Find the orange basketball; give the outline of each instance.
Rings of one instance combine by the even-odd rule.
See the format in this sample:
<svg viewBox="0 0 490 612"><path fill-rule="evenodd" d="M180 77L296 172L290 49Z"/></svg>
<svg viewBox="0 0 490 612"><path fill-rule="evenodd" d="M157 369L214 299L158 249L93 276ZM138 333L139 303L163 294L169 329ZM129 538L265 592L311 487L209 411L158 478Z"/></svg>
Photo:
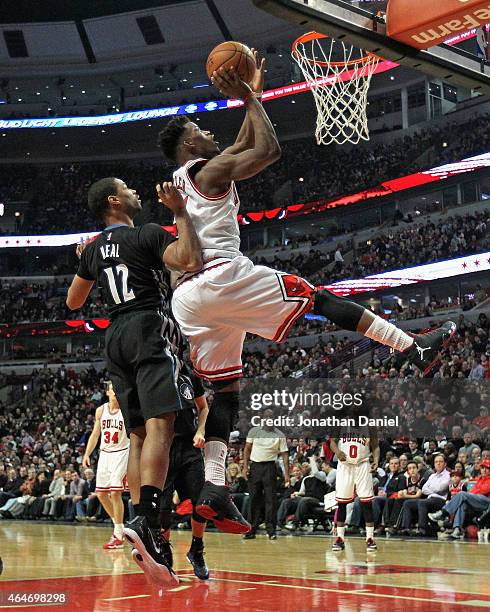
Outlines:
<svg viewBox="0 0 490 612"><path fill-rule="evenodd" d="M242 80L249 84L255 74L256 66L255 59L253 54L249 47L239 42L231 41L227 41L216 46L209 55L206 64L207 76L211 79L213 72L218 70L221 67L227 68L233 66Z"/></svg>

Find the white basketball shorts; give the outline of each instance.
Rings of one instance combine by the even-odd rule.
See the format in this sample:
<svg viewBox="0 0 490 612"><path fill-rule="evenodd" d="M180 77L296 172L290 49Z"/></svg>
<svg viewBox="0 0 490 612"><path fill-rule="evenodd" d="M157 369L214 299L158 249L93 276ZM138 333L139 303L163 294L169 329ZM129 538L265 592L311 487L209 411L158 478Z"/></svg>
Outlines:
<svg viewBox="0 0 490 612"><path fill-rule="evenodd" d="M337 468L336 481L336 501L342 503L348 503L352 501L356 495L364 502L370 501L374 498L373 485L373 480L369 460L358 464L353 464L339 461Z"/></svg>
<svg viewBox="0 0 490 612"><path fill-rule="evenodd" d="M242 366L241 355L246 332L277 342L283 342L295 321L310 310L313 301L314 287L302 278L259 265L255 265L245 255L232 259L220 258L206 263L204 269L183 282L175 289L172 300L173 313L184 334L189 339L191 360L198 375L211 381L233 379L242 376Z"/></svg>
<svg viewBox="0 0 490 612"><path fill-rule="evenodd" d="M101 492L122 491L126 490L125 483L129 453L129 448L123 450L112 452L101 451L99 457L96 475L96 492Z"/></svg>

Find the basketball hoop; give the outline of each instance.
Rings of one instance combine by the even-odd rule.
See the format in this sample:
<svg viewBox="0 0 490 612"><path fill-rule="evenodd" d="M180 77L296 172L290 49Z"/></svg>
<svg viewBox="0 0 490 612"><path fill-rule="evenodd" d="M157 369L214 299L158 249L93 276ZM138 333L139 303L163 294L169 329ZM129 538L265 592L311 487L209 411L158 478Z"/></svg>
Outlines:
<svg viewBox="0 0 490 612"><path fill-rule="evenodd" d="M311 89L317 108L317 120L315 133L317 144L329 144L333 142L340 144L350 142L356 145L361 140L369 141L367 113L367 96L372 76L381 58L317 32L309 32L296 39L292 46L292 57L298 65Z"/></svg>

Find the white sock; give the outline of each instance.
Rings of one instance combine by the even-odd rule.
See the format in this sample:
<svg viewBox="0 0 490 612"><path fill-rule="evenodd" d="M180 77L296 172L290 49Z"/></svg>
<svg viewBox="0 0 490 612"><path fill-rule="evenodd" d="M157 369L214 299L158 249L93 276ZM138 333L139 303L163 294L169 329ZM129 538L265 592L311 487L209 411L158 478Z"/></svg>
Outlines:
<svg viewBox="0 0 490 612"><path fill-rule="evenodd" d="M115 535L117 539L122 540L123 538L123 527L124 527L123 523L119 523L121 524L114 524L114 535Z"/></svg>
<svg viewBox="0 0 490 612"><path fill-rule="evenodd" d="M414 341L414 339L399 328L378 316L377 315L364 335L367 337L380 343L389 346L397 351L403 351L411 347Z"/></svg>
<svg viewBox="0 0 490 612"><path fill-rule="evenodd" d="M337 533L337 537L342 538L340 539L344 540L345 534L345 526L339 527L338 525L336 528Z"/></svg>
<svg viewBox="0 0 490 612"><path fill-rule="evenodd" d="M225 467L227 452L227 446L224 442L216 441L205 442L205 448L204 452L205 458L205 480L217 485L224 486L225 484Z"/></svg>
<svg viewBox="0 0 490 612"><path fill-rule="evenodd" d="M374 539L374 526L366 526L366 540L373 539Z"/></svg>

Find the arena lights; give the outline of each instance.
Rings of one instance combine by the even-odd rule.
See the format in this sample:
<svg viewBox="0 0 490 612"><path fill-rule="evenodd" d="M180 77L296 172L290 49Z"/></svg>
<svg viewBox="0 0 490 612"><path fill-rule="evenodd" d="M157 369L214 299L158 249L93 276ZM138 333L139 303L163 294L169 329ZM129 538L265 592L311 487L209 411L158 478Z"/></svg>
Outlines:
<svg viewBox="0 0 490 612"><path fill-rule="evenodd" d="M418 283L431 281L463 275L471 273L490 270L490 252L486 252L454 259L369 276L363 279L351 279L317 287L321 289L327 289L342 297L355 295L363 293L380 291ZM0 325L0 338L9 339L42 335L67 335L81 333L103 332L110 324L108 319L79 319L71 320L37 323L8 324Z"/></svg>
<svg viewBox="0 0 490 612"><path fill-rule="evenodd" d="M342 297L368 292L372 292L425 282L433 281L472 273L490 270L490 251L473 255L397 270L371 275L363 279L351 279L337 282L330 285L320 286L321 289L327 289Z"/></svg>
<svg viewBox="0 0 490 612"><path fill-rule="evenodd" d="M89 127L109 125L118 125L126 123L160 118L182 114L191 114L238 108L244 104L238 100L213 100L206 102L193 103L175 106L95 116L69 117L32 118L0 120L0 129L52 128L83 127ZM305 92L316 85L304 82L265 91L262 97L263 101L268 101ZM455 36L444 43L450 45L455 45L476 36L476 29ZM390 61L381 61L373 74L380 74L398 67L398 64ZM352 75L352 71L346 71L341 80L348 80ZM208 85L202 84L193 87L205 87ZM323 84L326 79L319 79Z"/></svg>
<svg viewBox="0 0 490 612"><path fill-rule="evenodd" d="M300 203L281 208L250 212L238 215L238 220L241 225L247 225L272 220L276 221L301 215L307 215L321 212L342 206L347 206L364 202L369 199L377 197L383 197L426 184L443 180L449 177L470 172L490 166L490 152L478 155L431 169L384 182L377 186L348 196L305 203ZM53 247L67 246L88 240L96 236L98 232L82 232L73 234L53 235L13 236L0 236L0 248ZM166 230L175 233L175 226L165 226Z"/></svg>
<svg viewBox="0 0 490 612"><path fill-rule="evenodd" d="M238 108L244 105L241 100L224 100L190 103L182 105L95 116L34 118L24 118L0 120L0 129L54 128L85 127L112 125L119 125L127 123L161 118L183 114L187 115L199 113ZM302 82L265 91L262 97L262 101L269 101L305 92L316 85L310 83ZM381 73L395 68L398 64L388 61L379 63L375 73ZM346 71L341 80L348 80L352 75L352 71ZM328 82L328 79L320 79L321 83Z"/></svg>

